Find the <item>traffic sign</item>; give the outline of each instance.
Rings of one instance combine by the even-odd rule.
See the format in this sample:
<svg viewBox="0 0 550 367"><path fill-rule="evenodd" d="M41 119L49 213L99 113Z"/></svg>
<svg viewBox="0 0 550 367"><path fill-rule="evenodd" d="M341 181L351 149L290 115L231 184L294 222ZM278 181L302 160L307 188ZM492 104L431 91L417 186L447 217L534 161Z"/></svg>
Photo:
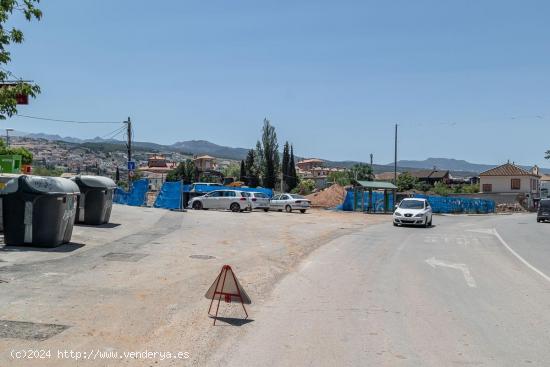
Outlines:
<svg viewBox="0 0 550 367"><path fill-rule="evenodd" d="M128 161L127 163L127 167L129 171L134 171L136 168L136 162L134 161Z"/></svg>

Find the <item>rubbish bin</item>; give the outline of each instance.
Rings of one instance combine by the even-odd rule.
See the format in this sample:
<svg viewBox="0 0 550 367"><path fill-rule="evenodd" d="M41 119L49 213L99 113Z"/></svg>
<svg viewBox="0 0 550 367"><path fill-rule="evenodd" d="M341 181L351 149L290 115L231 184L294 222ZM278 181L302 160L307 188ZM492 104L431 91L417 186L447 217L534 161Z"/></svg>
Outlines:
<svg viewBox="0 0 550 367"><path fill-rule="evenodd" d="M54 247L70 241L72 234L77 198L79 191L78 187L74 182L61 178L30 176L23 175L16 179L10 180L0 192L3 210L4 239L5 245L21 245L25 244L43 247Z"/></svg>
<svg viewBox="0 0 550 367"><path fill-rule="evenodd" d="M100 176L89 176L79 175L71 178L78 186L81 193L78 199L76 219L77 223L82 223L90 225L98 225L108 223L110 218L114 192L117 186L113 180L109 178Z"/></svg>
<svg viewBox="0 0 550 367"><path fill-rule="evenodd" d="M7 182L15 178L17 178L22 175L20 174L6 174L0 173L0 190L1 190L6 186ZM3 232L3 225L2 206L2 200L0 196L0 233Z"/></svg>

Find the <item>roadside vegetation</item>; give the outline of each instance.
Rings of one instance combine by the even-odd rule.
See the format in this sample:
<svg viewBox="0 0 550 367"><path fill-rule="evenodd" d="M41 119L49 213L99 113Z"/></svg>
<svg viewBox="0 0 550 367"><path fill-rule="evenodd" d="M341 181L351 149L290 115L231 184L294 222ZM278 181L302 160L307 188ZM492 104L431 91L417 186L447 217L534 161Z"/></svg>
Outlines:
<svg viewBox="0 0 550 367"><path fill-rule="evenodd" d="M415 191L427 193L430 192L438 195L445 196L450 194L473 193L479 192L479 184L462 184L450 186L440 182L437 182L432 186L424 182L420 182L406 171L398 176L397 181L398 192Z"/></svg>

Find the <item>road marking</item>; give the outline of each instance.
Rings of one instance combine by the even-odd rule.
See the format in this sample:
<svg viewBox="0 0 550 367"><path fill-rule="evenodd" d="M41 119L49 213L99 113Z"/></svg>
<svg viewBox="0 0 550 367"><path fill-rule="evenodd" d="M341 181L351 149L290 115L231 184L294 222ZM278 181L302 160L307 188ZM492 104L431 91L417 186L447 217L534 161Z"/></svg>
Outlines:
<svg viewBox="0 0 550 367"><path fill-rule="evenodd" d="M509 246L506 242L500 235L495 228L492 229L492 234L494 234L499 240L504 247L513 255L525 265L533 271L538 274L547 281L550 282L550 277L532 265Z"/></svg>
<svg viewBox="0 0 550 367"><path fill-rule="evenodd" d="M457 264L449 263L439 260L438 261L435 257L431 257L431 258L424 261L434 268L438 267L437 266L450 268L455 269L462 271L465 280L468 286L472 288L478 288L475 280L471 274L469 268L464 264Z"/></svg>

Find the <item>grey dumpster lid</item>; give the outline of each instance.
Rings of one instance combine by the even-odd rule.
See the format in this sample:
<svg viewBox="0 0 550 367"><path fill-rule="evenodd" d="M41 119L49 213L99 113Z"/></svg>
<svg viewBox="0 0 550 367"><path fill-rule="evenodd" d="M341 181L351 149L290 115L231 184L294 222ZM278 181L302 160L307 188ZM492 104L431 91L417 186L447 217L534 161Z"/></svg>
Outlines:
<svg viewBox="0 0 550 367"><path fill-rule="evenodd" d="M39 192L49 194L58 194L62 193L66 194L71 193L79 193L80 191L77 185L73 182L69 180L57 177L53 177L31 176L23 175L19 177L20 178L9 180L4 189L0 190L0 194L7 194L16 192L22 190L29 192Z"/></svg>
<svg viewBox="0 0 550 367"><path fill-rule="evenodd" d="M75 182L80 186L83 186L93 188L110 188L112 189L117 187L116 183L111 179L107 177L100 176L78 175L70 179Z"/></svg>

